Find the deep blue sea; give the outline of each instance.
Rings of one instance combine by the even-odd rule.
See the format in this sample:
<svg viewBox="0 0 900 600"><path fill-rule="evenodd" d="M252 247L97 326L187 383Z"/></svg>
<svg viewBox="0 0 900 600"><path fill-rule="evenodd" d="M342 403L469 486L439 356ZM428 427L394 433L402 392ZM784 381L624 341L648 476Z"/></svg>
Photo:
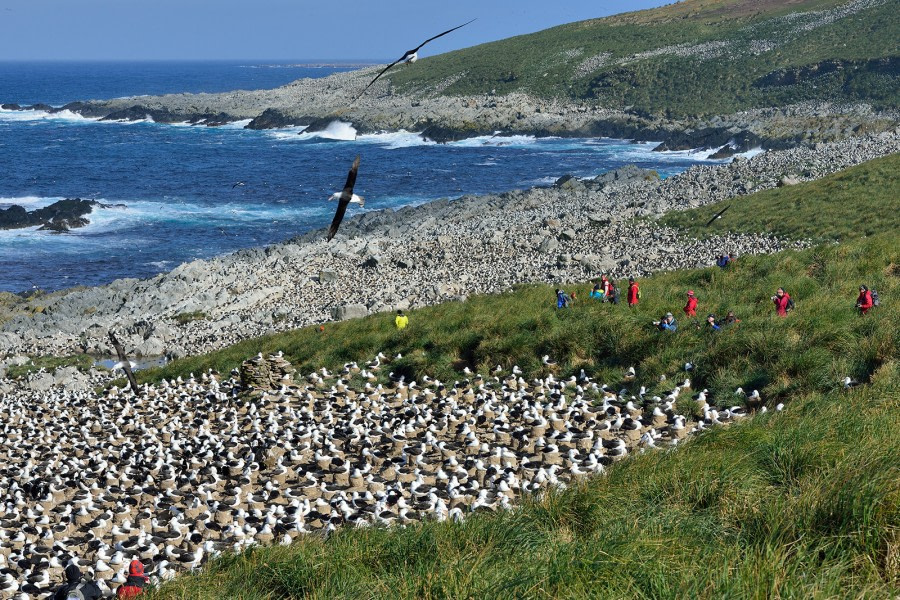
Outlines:
<svg viewBox="0 0 900 600"><path fill-rule="evenodd" d="M355 191L366 198L365 210L378 210L471 193L497 192L548 184L564 174L595 175L629 163L656 169L666 177L704 160L701 153L650 153L653 144L634 144L608 139L536 139L524 136L479 138L443 145L425 142L413 132L356 136L350 124L336 123L320 134L305 134L299 129L256 131L243 129L245 121L217 128L201 126L99 122L64 113L0 111L0 209L16 203L33 210L62 198L86 198L127 207L93 211L90 225L61 236L31 229L0 231L0 291L23 291L36 287L48 290L105 283L122 276L148 277L186 261L279 241L330 223L335 204L325 202L330 193L340 190L355 155L362 157ZM295 65L309 61L262 62L74 63L0 63L0 103L63 105L71 101L130 95L273 88L303 77L322 77L342 69ZM361 210L353 205L348 214Z"/></svg>

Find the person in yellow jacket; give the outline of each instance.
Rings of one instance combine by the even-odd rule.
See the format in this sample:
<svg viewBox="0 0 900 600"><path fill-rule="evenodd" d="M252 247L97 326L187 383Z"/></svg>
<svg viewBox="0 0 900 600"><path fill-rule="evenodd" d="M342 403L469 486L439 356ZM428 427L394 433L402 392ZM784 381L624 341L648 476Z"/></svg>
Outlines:
<svg viewBox="0 0 900 600"><path fill-rule="evenodd" d="M397 315L395 319L395 324L397 329L401 330L406 328L408 324L408 316L404 315L402 310L398 310Z"/></svg>

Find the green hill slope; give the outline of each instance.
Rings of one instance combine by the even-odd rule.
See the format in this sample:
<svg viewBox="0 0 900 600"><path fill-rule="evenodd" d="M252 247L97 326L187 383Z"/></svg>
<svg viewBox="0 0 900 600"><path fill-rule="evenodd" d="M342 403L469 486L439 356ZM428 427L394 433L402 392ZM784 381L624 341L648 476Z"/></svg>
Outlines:
<svg viewBox="0 0 900 600"><path fill-rule="evenodd" d="M428 373L452 379L464 365L483 372L495 364L518 364L532 373L543 372L538 356L546 352L559 360L561 375L583 368L600 380L621 386L624 367L637 364L642 385L669 373L668 381L649 384L651 394L669 387L686 359L696 363L693 388L708 387L714 397L729 398L737 385L760 389L771 411L704 434L672 452L647 452L616 465L606 476L587 480L569 489L526 501L521 508L505 513L471 516L461 524L431 522L402 528L341 529L327 540L311 536L286 547L265 547L219 558L197 574L177 578L151 594L149 598L553 598L892 597L900 593L900 469L896 457L900 434L900 238L895 217L876 223L869 236L798 252L742 258L725 271L714 268L659 274L643 282L643 298L636 310L584 301L565 312L554 309L551 289L541 285L411 312L410 329L398 334L387 315L330 325L322 332L312 328L247 342L217 354L179 362L146 377L170 376L212 366L227 368L258 351L283 349L304 371L370 357L378 350L408 355L391 366L416 377ZM666 310L677 310L688 287L698 291L702 311L734 309L743 321L719 334L694 329L685 319L676 335L659 335L647 322ZM872 196L887 193L885 179L861 176L879 172L891 157L834 176L844 182L842 204L860 211ZM863 318L852 309L856 286L863 281L881 292L883 304ZM778 203L805 189L812 203L826 197L813 192L829 184L826 180L751 196ZM776 286L785 286L797 299L797 309L785 319L774 317L769 297ZM844 226L832 224L833 211L821 210L804 218L828 237L844 237ZM864 384L848 391L839 382L848 375ZM785 402L784 413L771 410L777 402ZM797 226L784 232L804 234Z"/></svg>
<svg viewBox="0 0 900 600"><path fill-rule="evenodd" d="M862 100L884 107L900 106L900 9L896 0L800 0L793 2L745 0L688 0L669 6L602 19L574 23L432 57L393 73L390 80L402 91L438 89L447 94L507 93L521 90L538 96L593 100L606 107L670 116L724 114L748 108L789 104L805 100Z"/></svg>
<svg viewBox="0 0 900 600"><path fill-rule="evenodd" d="M519 364L532 373L540 373L543 352L558 358L562 375L584 368L600 380L621 386L624 367L637 364L641 384L669 375L667 382L649 383L652 394L669 386L686 360L694 361L693 388L708 387L715 398L731 398L736 385L761 389L771 411L707 433L672 451L642 453L571 489L530 500L513 512L470 516L461 524L429 522L400 529L342 529L327 540L311 536L290 546L260 548L216 560L198 574L177 578L149 598L608 598L887 598L900 593L900 416L900 246L895 215L873 227L872 235L802 251L742 258L726 270L715 268L659 274L643 282L643 299L636 309L582 302L570 310L555 310L550 287L539 286L411 312L410 329L398 334L386 315L250 341L227 351L169 365L166 376L214 365L224 369L259 350L283 350L304 369L368 358L379 349L408 355L391 366L414 376L429 373L452 379L465 364L483 372L495 364ZM647 322L666 310L677 310L688 287L698 291L702 311L735 309L742 322L718 334L694 329L686 320L674 335L659 335ZM861 211L872 195L885 194L885 180L850 170L835 176L846 183L841 203ZM856 286L863 281L880 290L883 304L863 318L853 310ZM797 299L797 309L785 319L774 317L769 297L776 286L785 286ZM832 210L810 212L805 222L832 237L844 237L844 226L831 224ZM779 202L799 191L816 191L825 181L765 193L769 202ZM846 391L840 382L847 374L864 384ZM862 165L872 173L884 168L884 160ZM777 401L786 403L784 413L771 410Z"/></svg>

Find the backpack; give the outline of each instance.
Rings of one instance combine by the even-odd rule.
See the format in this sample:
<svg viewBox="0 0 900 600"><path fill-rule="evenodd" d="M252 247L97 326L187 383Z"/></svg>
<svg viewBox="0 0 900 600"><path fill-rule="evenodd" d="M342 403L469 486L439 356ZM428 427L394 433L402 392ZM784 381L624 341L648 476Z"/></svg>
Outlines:
<svg viewBox="0 0 900 600"><path fill-rule="evenodd" d="M74 588L68 591L65 597L68 600L87 600L82 590L85 586L85 583L80 583Z"/></svg>
<svg viewBox="0 0 900 600"><path fill-rule="evenodd" d="M794 298L789 297L787 303L786 310L789 311L793 310L795 307L795 303L793 299Z"/></svg>
<svg viewBox="0 0 900 600"><path fill-rule="evenodd" d="M871 288L870 293L871 291L871 297L873 306L880 306L880 299L878 294L876 290Z"/></svg>

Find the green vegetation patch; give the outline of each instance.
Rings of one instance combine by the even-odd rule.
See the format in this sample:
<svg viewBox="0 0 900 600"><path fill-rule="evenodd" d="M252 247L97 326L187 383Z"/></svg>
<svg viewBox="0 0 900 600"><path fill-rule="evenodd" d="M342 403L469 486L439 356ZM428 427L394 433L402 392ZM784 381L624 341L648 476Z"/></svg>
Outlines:
<svg viewBox="0 0 900 600"><path fill-rule="evenodd" d="M8 367L6 377L13 379L26 376L42 369L51 373L56 371L56 369L74 366L83 371L87 371L93 365L94 359L88 355L84 354L77 354L62 357L48 356L33 356L29 364Z"/></svg>
<svg viewBox="0 0 900 600"><path fill-rule="evenodd" d="M797 2L688 0L667 7L570 24L430 57L386 75L401 92L436 88L449 95L524 92L540 97L592 100L605 107L671 117L723 114L750 108L773 106L809 100L866 101L883 108L900 106L900 88L897 69L890 67L900 55L900 16L893 2L866 8L853 15L824 22L820 11L849 3L830 0L806 0ZM794 18L783 18L788 13L806 13Z"/></svg>
<svg viewBox="0 0 900 600"><path fill-rule="evenodd" d="M705 237L725 232L754 233L769 233L791 239L846 240L900 230L900 154L895 154L862 164L815 181L770 190L694 209L669 213L659 220L660 224L680 228L698 237ZM705 226L709 219L726 206L731 207L709 227Z"/></svg>
<svg viewBox="0 0 900 600"><path fill-rule="evenodd" d="M183 325L190 322L200 320L204 320L208 318L205 312L201 311L195 311L191 312L181 313L174 316L174 319L178 324Z"/></svg>

